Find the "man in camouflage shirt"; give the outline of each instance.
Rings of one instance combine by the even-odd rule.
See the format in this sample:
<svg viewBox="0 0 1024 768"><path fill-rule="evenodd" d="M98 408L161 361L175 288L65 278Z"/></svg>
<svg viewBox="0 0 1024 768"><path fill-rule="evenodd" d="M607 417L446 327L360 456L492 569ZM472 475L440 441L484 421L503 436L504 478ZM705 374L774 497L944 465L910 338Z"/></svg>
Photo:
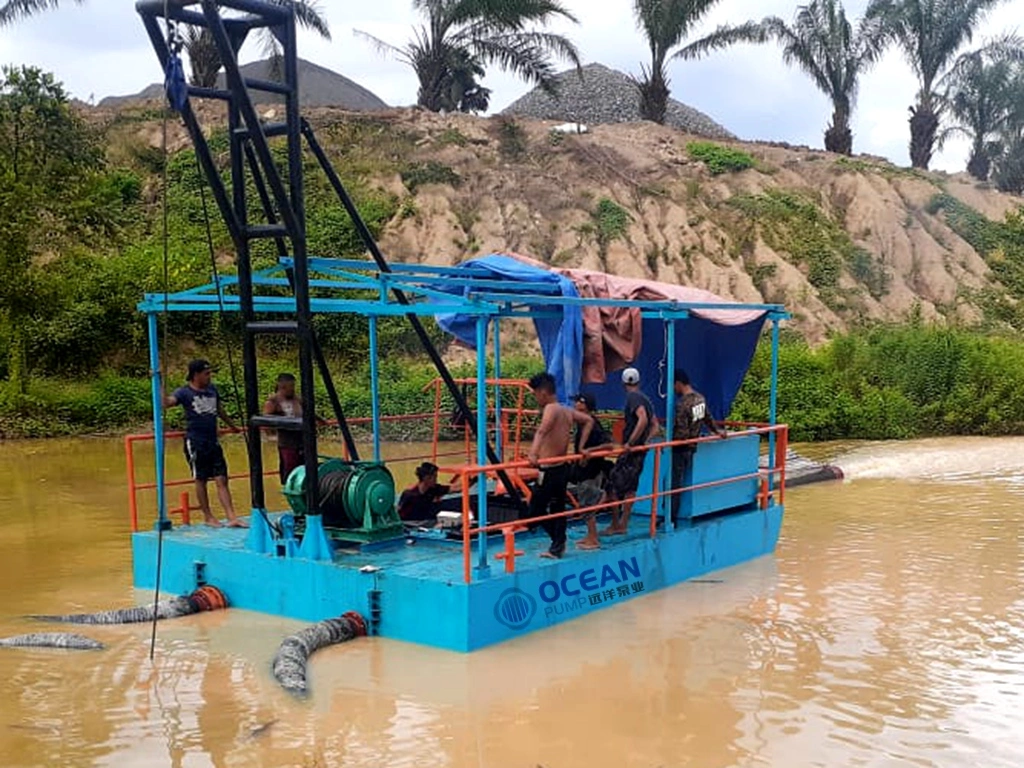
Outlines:
<svg viewBox="0 0 1024 768"><path fill-rule="evenodd" d="M694 439L700 437L702 427L706 427L709 432L723 438L728 436L728 432L716 425L708 409L705 397L691 387L690 379L685 371L677 369L674 376L674 386L676 397L672 440L677 441ZM692 443L673 447L672 460L672 490L683 487L685 471L691 466L697 445ZM676 522L682 493L673 493L672 498L672 522Z"/></svg>

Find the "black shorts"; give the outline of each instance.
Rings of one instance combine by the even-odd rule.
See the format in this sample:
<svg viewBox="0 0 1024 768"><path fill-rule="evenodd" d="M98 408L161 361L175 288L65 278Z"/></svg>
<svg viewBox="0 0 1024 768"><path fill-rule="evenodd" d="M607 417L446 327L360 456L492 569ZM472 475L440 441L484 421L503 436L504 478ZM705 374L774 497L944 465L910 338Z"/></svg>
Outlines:
<svg viewBox="0 0 1024 768"><path fill-rule="evenodd" d="M608 475L605 490L619 500L623 499L636 493L646 457L646 452L628 452L620 455Z"/></svg>
<svg viewBox="0 0 1024 768"><path fill-rule="evenodd" d="M191 469L193 478L204 481L227 475L227 465L220 443L203 443L193 444L190 440L185 440L184 447L185 456Z"/></svg>

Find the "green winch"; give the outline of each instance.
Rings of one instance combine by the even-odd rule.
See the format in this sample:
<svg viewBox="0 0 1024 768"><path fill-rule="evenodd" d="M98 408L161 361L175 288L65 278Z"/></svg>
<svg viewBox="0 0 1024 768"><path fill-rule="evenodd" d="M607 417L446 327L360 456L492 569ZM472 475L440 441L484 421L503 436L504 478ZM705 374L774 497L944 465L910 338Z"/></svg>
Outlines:
<svg viewBox="0 0 1024 768"><path fill-rule="evenodd" d="M319 501L324 528L330 538L366 543L403 535L403 527L395 509L395 480L384 464L375 462L349 462L336 458L322 460L318 467ZM298 466L289 476L282 491L299 522L309 513L306 502L306 474L304 466Z"/></svg>

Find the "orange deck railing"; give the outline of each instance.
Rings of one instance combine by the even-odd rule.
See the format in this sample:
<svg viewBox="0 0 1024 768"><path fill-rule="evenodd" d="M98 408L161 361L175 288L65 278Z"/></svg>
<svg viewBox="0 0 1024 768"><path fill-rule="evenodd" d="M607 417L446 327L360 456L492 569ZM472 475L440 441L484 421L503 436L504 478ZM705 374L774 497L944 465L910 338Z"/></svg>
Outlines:
<svg viewBox="0 0 1024 768"><path fill-rule="evenodd" d="M475 447L470 426L443 423L441 382L437 379L426 386L435 390L434 412L379 417L382 423L433 420L431 447L428 453L389 459L389 463L416 462L429 459L436 464L440 459L460 457L464 464L440 467L443 473L452 476L453 490L461 491L464 578L467 583L472 580L472 538L481 534L502 533L506 547L496 557L504 562L505 572L515 572L515 560L524 553L515 547L515 535L525 530L525 519L473 527L470 499L476 489L470 480L481 475L496 477L499 470L504 470L520 492L529 500L530 492L527 481L538 472L524 460L522 446L526 419L537 415L540 411L525 408L526 381L511 379L487 379L487 387L512 387L518 390L511 399L512 405L501 408L500 430L503 454L512 457L501 464L480 466L475 463ZM658 536L659 501L679 494L759 478L758 502L761 509L767 508L769 499L777 495L779 504L784 504L788 426L743 422L722 422L725 426L740 430L737 435L775 435L775 466L687 487L658 490L656 482L652 492L634 498L632 502L651 501L650 536ZM126 435L125 446L131 532L139 531L139 494L157 488L156 482L139 482L136 475L136 444L155 442L154 433ZM615 501L581 508L570 495L571 509L566 512L528 519L531 524L564 517L570 518L609 510L620 503ZM718 436L690 440L653 443L634 450L654 452L654 478L661 476L662 452L678 446L718 440ZM191 502L189 490L181 490L176 507L169 507L167 512L188 525L191 521L191 512L200 508ZM446 441L450 445L463 444L455 450L443 451L442 429L463 431L462 440ZM497 410L491 401L488 406L489 438L498 436L499 427L493 422ZM191 478L165 480L164 489L188 487L194 482ZM352 418L347 420L350 425L363 426L373 423L371 418ZM614 458L626 451L621 448L590 455ZM541 465L581 459L580 454L544 461ZM182 439L185 432L165 432L165 439ZM231 480L249 478L248 471L229 475ZM475 387L476 379L460 379L457 384ZM219 435L239 433L241 429L221 429ZM277 469L269 469L263 474L269 477L278 475ZM343 445L344 458L349 459L348 450ZM621 414L614 421L621 422Z"/></svg>
<svg viewBox="0 0 1024 768"><path fill-rule="evenodd" d="M138 444L153 443L157 437L154 432L127 435L124 440L128 491L128 498L131 532L139 531L140 492L156 490L157 482L139 482L136 469L136 448ZM192 503L190 491L182 490L179 495L177 506L172 506L169 500L167 515L178 517L183 524L191 524L191 512L200 508ZM435 440L429 453L389 459L390 464L422 461L431 458L462 457L464 450L439 451ZM433 417L433 413L420 413L380 417L381 423L396 423L412 421L422 421ZM166 490L191 486L195 481L189 477L165 480L164 486ZM373 423L370 417L348 418L347 423L354 426L365 426ZM167 441L183 439L185 433L181 431L164 432ZM230 481L249 478L248 471L228 475ZM241 434L243 429L218 429L218 435ZM263 474L267 477L277 476L278 469L267 469ZM343 443L342 449L345 460L350 459L347 448ZM327 426L338 426L336 421L326 421Z"/></svg>
<svg viewBox="0 0 1024 768"><path fill-rule="evenodd" d="M505 572L515 573L515 559L525 553L515 548L515 535L526 530L526 525L562 518L576 518L587 514L607 511L619 505L619 501L574 508L565 512L474 527L471 512L470 495L475 492L469 482L471 477L493 475L500 469L508 472L529 468L529 463L521 461L485 466L473 465L458 470L462 488L462 518L464 581L469 584L472 580L472 539L480 534L503 533L505 549L495 557L504 561ZM768 509L769 499L778 494L778 504L784 504L786 455L788 444L788 425L748 424L738 435L775 435L775 468L740 474L723 479L680 488L672 488L660 491L656 481L652 493L635 496L632 503L650 500L650 537L657 538L659 501L680 494L757 478L760 480L758 498L759 509ZM662 452L679 446L720 440L716 436L650 444L632 451L654 452L653 478L659 478ZM540 466L582 459L581 453L541 461ZM622 448L590 454L591 458L616 457L627 451Z"/></svg>

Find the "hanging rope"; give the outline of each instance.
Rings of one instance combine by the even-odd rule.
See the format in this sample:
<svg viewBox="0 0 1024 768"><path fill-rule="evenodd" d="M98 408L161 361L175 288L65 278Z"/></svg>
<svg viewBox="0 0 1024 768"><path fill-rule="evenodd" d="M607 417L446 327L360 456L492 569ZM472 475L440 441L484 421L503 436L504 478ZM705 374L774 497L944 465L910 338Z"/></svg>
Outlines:
<svg viewBox="0 0 1024 768"><path fill-rule="evenodd" d="M212 234L212 230L205 191L206 184L197 153L196 158L196 166L201 180L200 191L206 238L212 273L217 292L218 304L218 312L232 386L237 412L245 419L245 410L240 396L237 376L230 341L224 333L224 328L226 315ZM279 536L283 536L283 531L279 525L271 521L265 510L260 507L259 512L266 524ZM243 429L242 433L247 447L247 451L251 451L248 431Z"/></svg>
<svg viewBox="0 0 1024 768"><path fill-rule="evenodd" d="M165 90L170 106L180 113L187 100L187 85L184 81L184 73L180 57L182 42L176 26L169 18L169 0L164 1L164 16L167 27L167 44L171 53L165 74ZM162 210L163 310L162 315L163 337L167 339L169 308L169 216L168 193L168 106L162 110ZM150 661L154 660L158 609L160 596L165 510L158 510L159 521L154 603L149 654ZM156 342L158 351L158 376L160 380L162 398L164 389L163 375L166 367L163 347L160 343L160 334L158 329ZM156 439L160 441L161 457L165 456L165 430L161 429Z"/></svg>
<svg viewBox="0 0 1024 768"><path fill-rule="evenodd" d="M667 397L668 387L672 385L669 379L675 373L666 371L667 365L668 339L669 334L668 329L668 325L669 321L665 321L663 333L663 354L661 359L658 364L659 373L658 382L658 396L663 399Z"/></svg>

